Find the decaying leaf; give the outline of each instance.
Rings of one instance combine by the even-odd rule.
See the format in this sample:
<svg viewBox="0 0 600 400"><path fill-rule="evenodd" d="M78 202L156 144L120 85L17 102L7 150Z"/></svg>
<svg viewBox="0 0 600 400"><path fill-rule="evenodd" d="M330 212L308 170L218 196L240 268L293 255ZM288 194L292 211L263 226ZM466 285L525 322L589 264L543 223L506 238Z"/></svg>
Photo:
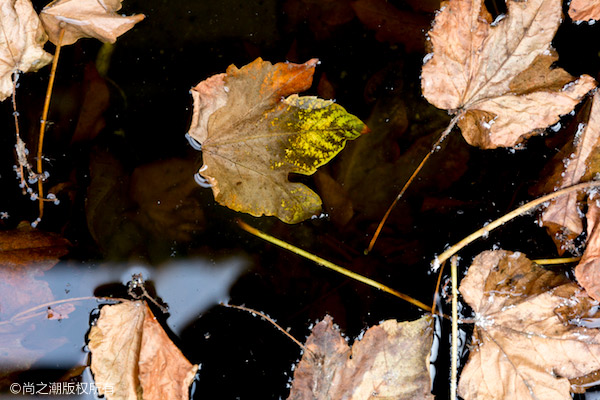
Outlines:
<svg viewBox="0 0 600 400"><path fill-rule="evenodd" d="M225 74L218 74L200 83L192 89L194 111L189 134L202 145L204 164L199 172L211 186L216 200L229 208L256 216L273 215L288 223L297 223L321 211L321 202L319 196L303 184L288 182L288 173L313 174L318 167L328 162L344 147L346 140L355 138L368 129L361 121L333 102L310 96L299 97L295 93L310 88L317 60L313 59L303 64L283 63L272 64L259 59L239 69L231 65Z"/></svg>
<svg viewBox="0 0 600 400"><path fill-rule="evenodd" d="M95 38L103 42L114 43L118 37L129 30L137 23L146 18L142 13L130 16L124 16L117 13L121 8L122 0L54 0L41 10L40 17L51 42L57 45L60 35L60 31L64 26L65 32L60 45L71 45L81 38Z"/></svg>
<svg viewBox="0 0 600 400"><path fill-rule="evenodd" d="M596 192L588 201L588 210L586 214L587 226L587 234L588 234L585 251L581 259L575 269L575 276L580 285L584 287L589 295L600 302L600 205L598 202L598 195Z"/></svg>
<svg viewBox="0 0 600 400"><path fill-rule="evenodd" d="M89 332L89 347L91 354L91 368L99 393L103 394L109 399L189 399L189 387L199 366L190 363L173 343L157 321L145 302L141 301L132 301L102 307L99 319Z"/></svg>
<svg viewBox="0 0 600 400"><path fill-rule="evenodd" d="M375 398L412 399L434 399L430 392L429 356L433 337L432 319L429 315L412 322L399 322L389 320L367 330L362 339L358 341L350 348L333 323L331 317L328 316L314 327L306 343L307 350L295 370L289 400L314 400L337 399L360 400Z"/></svg>
<svg viewBox="0 0 600 400"><path fill-rule="evenodd" d="M460 286L462 296L475 312L475 326L470 357L461 374L458 393L465 399L571 399L569 379L585 375L600 368L600 330L583 326L585 318L595 318L596 302L585 294L579 286L569 281L566 276L542 268L526 258L523 254L499 250L484 252L475 258Z"/></svg>
<svg viewBox="0 0 600 400"><path fill-rule="evenodd" d="M43 46L48 39L41 25L40 21L29 0L3 0L0 5L0 102L12 94L13 87L12 74L19 71L26 72L36 71L47 64L52 60L52 56L43 50Z"/></svg>
<svg viewBox="0 0 600 400"><path fill-rule="evenodd" d="M575 21L585 21L596 20L596 21L600 19L600 0L572 0L570 4L568 13L571 18Z"/></svg>
<svg viewBox="0 0 600 400"><path fill-rule="evenodd" d="M427 57L422 72L422 91L427 100L436 107L462 113L458 123L467 142L480 148L514 147L528 137L557 122L561 115L570 112L583 96L595 86L594 81L588 74L576 79L560 68L551 68L558 57L550 44L561 21L562 2L558 0L507 1L508 13L493 21L482 0L449 0L436 16L433 29L429 33L434 52Z"/></svg>
<svg viewBox="0 0 600 400"><path fill-rule="evenodd" d="M595 93L587 123L580 123L573 142L567 144L557 155L553 161L554 169L551 175L547 178L542 186L542 191L547 193L558 188L562 188L592 179L596 173L600 172L600 159L598 155L600 147L600 93ZM547 229L555 242L560 253L564 252L570 242L583 232L583 216L578 203L584 198L584 193L571 193L566 195L553 199L543 212L541 218L542 223Z"/></svg>

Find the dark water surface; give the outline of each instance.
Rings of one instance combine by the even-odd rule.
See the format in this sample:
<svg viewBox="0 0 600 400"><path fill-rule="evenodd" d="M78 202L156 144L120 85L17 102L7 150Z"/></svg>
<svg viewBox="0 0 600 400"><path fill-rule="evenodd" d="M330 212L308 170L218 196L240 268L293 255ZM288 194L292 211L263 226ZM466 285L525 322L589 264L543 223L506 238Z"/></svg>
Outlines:
<svg viewBox="0 0 600 400"><path fill-rule="evenodd" d="M275 0L253 1L125 0L124 13L143 13L148 17L115 43L106 77L100 77L94 66L101 44L89 39L62 49L45 148L50 178L45 188L55 187L60 205L48 205L40 229L59 233L73 243L68 256L38 279L47 281L56 300L92 296L124 297L132 274L143 273L148 291L169 307L169 315L154 311L189 361L202 365L194 389L194 399L275 399L288 397L293 365L300 357L300 348L264 320L239 310L222 307L219 302L243 305L266 313L302 342L309 333L309 326L329 313L350 341L367 328L386 319L415 320L424 312L387 294L348 279L262 241L241 230L234 221L238 218L286 241L431 304L437 276L430 271L429 262L446 247L531 198L527 190L538 181L541 169L556 151L544 138L532 138L523 151L483 151L467 146L457 129L430 161L391 216L374 251L366 257L363 252L379 220L411 172L451 119L446 112L435 109L421 97L419 77L424 51L424 32L434 13L400 0L388 3L410 16L390 28L392 39L360 22L349 1ZM272 218L253 218L215 204L211 190L198 187L192 177L201 164L201 154L191 148L184 137L191 119L190 87L233 64L240 67L259 57L274 62L288 61L302 63L313 57L320 58L312 87L306 94L332 98L371 127L369 137L359 138L319 172L339 182L347 175L354 186L338 190L320 177L295 177L315 189L328 205L341 195L351 205L352 219L344 220L346 209L326 208L327 216L291 226ZM81 372L87 362L86 335L101 305L97 300L80 300L67 320L39 320L23 344L43 355L28 369L13 368L0 390L9 394L6 382L90 381L89 371ZM14 142L11 105L6 100L0 107L5 134L0 135L0 210L10 216L0 221L0 229L14 229L20 221L32 221L37 216L37 204L22 196L12 171ZM530 215L517 220L461 253L463 272L476 253L494 246L525 253L532 258L555 256L555 246ZM573 74L598 74L598 49L583 38L598 37L598 28L566 24L556 41L561 64ZM37 123L48 74L48 68L22 77L18 95L21 129L31 149L35 148ZM442 323L434 393L441 398L448 398L449 325ZM76 131L85 104L98 111L89 120L105 127ZM569 130L574 118L568 115L560 123ZM109 94L106 104L99 101L100 92ZM441 310L450 313L444 298Z"/></svg>

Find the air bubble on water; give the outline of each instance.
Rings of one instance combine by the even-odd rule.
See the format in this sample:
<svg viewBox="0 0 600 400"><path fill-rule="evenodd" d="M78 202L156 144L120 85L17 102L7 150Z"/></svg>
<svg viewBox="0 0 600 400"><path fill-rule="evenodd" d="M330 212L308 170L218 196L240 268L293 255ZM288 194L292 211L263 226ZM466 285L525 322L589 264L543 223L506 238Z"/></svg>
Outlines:
<svg viewBox="0 0 600 400"><path fill-rule="evenodd" d="M487 239L489 236L489 231L487 230L485 230L482 235L482 238Z"/></svg>
<svg viewBox="0 0 600 400"><path fill-rule="evenodd" d="M194 139L189 133L185 133L185 137L188 141L192 148L198 151L202 151L202 147L201 143Z"/></svg>
<svg viewBox="0 0 600 400"><path fill-rule="evenodd" d="M429 53L424 56L423 60L423 64L424 64L430 60L432 57L433 59L434 54L433 52L431 53Z"/></svg>
<svg viewBox="0 0 600 400"><path fill-rule="evenodd" d="M55 205L59 205L60 204L60 200L56 199L53 203Z"/></svg>
<svg viewBox="0 0 600 400"><path fill-rule="evenodd" d="M499 22L506 18L506 14L499 14L495 19L490 25L493 26L497 26Z"/></svg>
<svg viewBox="0 0 600 400"><path fill-rule="evenodd" d="M439 270L441 265L437 255L436 255L433 261L430 266L430 271L434 273L435 273Z"/></svg>
<svg viewBox="0 0 600 400"><path fill-rule="evenodd" d="M39 218L36 219L36 220L31 223L31 226L34 228L36 228L39 223L40 221L41 223L41 219Z"/></svg>
<svg viewBox="0 0 600 400"><path fill-rule="evenodd" d="M226 93L229 93L230 90L228 86L224 86L223 89Z"/></svg>
<svg viewBox="0 0 600 400"><path fill-rule="evenodd" d="M34 201L38 199L38 197L37 193L31 193L30 198L30 200Z"/></svg>
<svg viewBox="0 0 600 400"><path fill-rule="evenodd" d="M554 132L558 132L561 128L561 123L560 122L556 123L557 124L551 126L550 129Z"/></svg>
<svg viewBox="0 0 600 400"><path fill-rule="evenodd" d="M18 111L14 111L13 114L14 117L19 117L19 115L20 115Z"/></svg>
<svg viewBox="0 0 600 400"><path fill-rule="evenodd" d="M47 199L51 200L55 200L56 199L56 195L52 193L48 193L47 195Z"/></svg>
<svg viewBox="0 0 600 400"><path fill-rule="evenodd" d="M214 186L207 180L198 173L197 173L195 174L194 175L194 179L196 183L200 186L204 188L210 188Z"/></svg>

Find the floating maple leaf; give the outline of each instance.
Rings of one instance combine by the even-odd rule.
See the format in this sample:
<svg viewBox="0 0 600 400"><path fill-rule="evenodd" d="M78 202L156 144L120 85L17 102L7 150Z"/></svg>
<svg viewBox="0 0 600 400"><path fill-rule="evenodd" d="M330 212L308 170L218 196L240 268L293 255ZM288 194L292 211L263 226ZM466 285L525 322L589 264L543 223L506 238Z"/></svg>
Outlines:
<svg viewBox="0 0 600 400"><path fill-rule="evenodd" d="M306 343L307 350L295 370L289 400L312 400L337 399L360 400L374 398L413 399L434 399L430 392L429 355L433 338L432 317L426 316L412 322L399 322L389 320L369 329L360 341L355 342L351 349L333 324L331 317L327 316L315 326Z"/></svg>
<svg viewBox="0 0 600 400"><path fill-rule="evenodd" d="M482 0L449 0L436 17L434 27L429 33L433 50L422 69L422 92L429 102L439 108L461 113L458 123L467 142L482 148L513 147L528 137L558 121L560 116L571 111L581 98L595 86L594 81L588 74L576 79L560 68L551 68L558 57L551 47L551 41L561 21L561 0L551 0L507 1L508 14L501 16L492 22L491 16L485 8Z"/></svg>
<svg viewBox="0 0 600 400"><path fill-rule="evenodd" d="M459 393L464 399L571 399L569 379L585 375L600 368L600 330L573 324L593 314L597 303L583 293L578 285L571 282L563 275L541 268L521 254L504 251L486 251L475 258L460 286L462 296L475 312L475 327L470 357L460 376Z"/></svg>
<svg viewBox="0 0 600 400"><path fill-rule="evenodd" d="M321 201L319 196L303 184L288 182L289 172L308 175L313 174L318 167L328 162L344 147L346 140L355 138L368 129L361 121L333 102L310 96L301 97L292 94L310 88L317 59L312 59L304 64L278 63L274 65L259 58L241 69L231 65L225 74L218 74L200 83L192 89L194 109L189 135L202 144L204 165L199 172L210 182L216 201L230 208L257 216L273 215L288 223L297 223L321 211Z"/></svg>
<svg viewBox="0 0 600 400"><path fill-rule="evenodd" d="M29 0L3 0L0 5L0 102L10 96L13 90L12 74L19 71L26 72L36 71L47 64L52 60L52 56L43 50L43 45L48 39Z"/></svg>
<svg viewBox="0 0 600 400"><path fill-rule="evenodd" d="M64 26L65 32L60 45L67 45L75 43L79 38L95 38L103 42L114 43L118 37L129 30L137 23L144 19L145 15L139 14L127 17L116 13L121 7L122 0L55 0L42 9L40 17L51 41L55 44L59 43L60 31Z"/></svg>
<svg viewBox="0 0 600 400"><path fill-rule="evenodd" d="M572 0L569 7L569 15L573 20L578 21L600 20L600 0Z"/></svg>
<svg viewBox="0 0 600 400"><path fill-rule="evenodd" d="M600 160L598 155L600 147L600 94L595 93L587 122L580 124L573 141L565 146L552 161L553 172L538 191L545 192L569 186L592 179L596 173L600 172ZM561 253L565 251L569 243L583 232L582 214L578 202L584 198L584 193L571 193L552 200L542 214L541 221L548 230Z"/></svg>
<svg viewBox="0 0 600 400"><path fill-rule="evenodd" d="M187 399L190 385L199 366L190 363L173 343L157 321L145 302L141 301L132 301L109 306L102 307L98 321L90 330L88 346L92 354L91 367L98 390L109 399L132 399L139 398L148 399Z"/></svg>

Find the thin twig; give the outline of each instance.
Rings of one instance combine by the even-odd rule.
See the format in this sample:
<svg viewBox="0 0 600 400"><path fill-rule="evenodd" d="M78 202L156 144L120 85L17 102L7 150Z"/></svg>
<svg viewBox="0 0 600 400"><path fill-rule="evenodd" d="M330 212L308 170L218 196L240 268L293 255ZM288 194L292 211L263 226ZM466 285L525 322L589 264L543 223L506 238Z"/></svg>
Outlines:
<svg viewBox="0 0 600 400"><path fill-rule="evenodd" d="M43 144L44 138L52 91L56 73L57 66L61 48L61 44L65 33L65 28L62 26L56 47L49 79L40 125L40 130L38 143L37 160L38 186L39 212L37 222L41 221L44 209L43 178Z"/></svg>
<svg viewBox="0 0 600 400"><path fill-rule="evenodd" d="M341 274L391 294L412 304L428 312L431 312L431 307L409 296L395 290L378 282L346 269L301 249L269 235L251 226L240 220L236 220L239 226L246 231L269 242L310 260L320 265L335 271Z"/></svg>
<svg viewBox="0 0 600 400"><path fill-rule="evenodd" d="M572 192L600 186L600 181L592 181L573 185L541 197L525 204L522 206L508 213L471 234L460 241L442 253L432 261L432 265L435 266L444 262L463 248L480 237L486 236L493 230L507 222L523 214L552 199Z"/></svg>
<svg viewBox="0 0 600 400"><path fill-rule="evenodd" d="M451 377L450 390L451 400L456 400L457 378L458 343L458 320L457 293L458 293L457 286L457 256L453 256L451 260L451 272L452 294L452 322L451 339L452 343L451 354Z"/></svg>
<svg viewBox="0 0 600 400"><path fill-rule="evenodd" d="M442 133L438 139L434 144L432 148L422 160L404 185L395 199L388 208L377 228L366 250L364 252L366 256L373 248L380 234L383 227L392 211L398 202L412 183L427 161L431 155L439 150L440 145L448 136L458 121L460 117L462 117L463 113L458 113L451 121L446 129Z"/></svg>
<svg viewBox="0 0 600 400"><path fill-rule="evenodd" d="M533 262L540 265L553 265L571 263L577 262L582 258L580 257L567 257L563 258L541 259L530 260Z"/></svg>
<svg viewBox="0 0 600 400"><path fill-rule="evenodd" d="M231 304L221 303L222 306L242 310L250 313L255 314L260 316L273 325L284 334L293 341L299 346L306 352L312 353L312 351L285 330L279 325L271 318L265 314L253 309L243 306L235 305Z"/></svg>
<svg viewBox="0 0 600 400"><path fill-rule="evenodd" d="M432 315L435 315L436 311L436 306L437 300L439 297L439 289L440 287L442 274L444 269L445 263L443 263L440 267L439 269L438 276L435 289L433 303L431 309L432 307Z"/></svg>

